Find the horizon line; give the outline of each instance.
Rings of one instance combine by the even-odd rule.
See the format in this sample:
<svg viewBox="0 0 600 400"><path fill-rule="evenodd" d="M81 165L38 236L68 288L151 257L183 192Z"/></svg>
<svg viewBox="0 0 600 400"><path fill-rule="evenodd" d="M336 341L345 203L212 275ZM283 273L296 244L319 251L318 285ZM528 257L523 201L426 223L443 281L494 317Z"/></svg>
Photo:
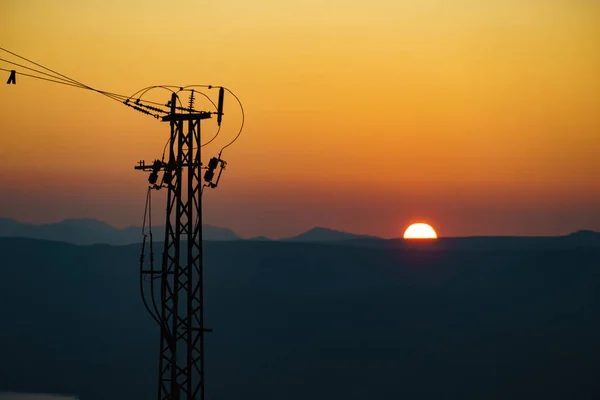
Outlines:
<svg viewBox="0 0 600 400"><path fill-rule="evenodd" d="M406 239L401 236L395 237L389 237L367 234L355 233L334 228L330 228L316 225L291 236L272 237L264 235L242 236L230 228L207 223L203 223L202 226L209 226L215 228L228 230L241 240L250 240L264 238L273 241L286 241L293 240L301 236L314 230L321 229L342 234L357 236L356 238L342 239L343 240L350 240L361 239L366 240L370 239L377 240L424 240L422 239ZM448 236L439 236L435 239L484 238L541 238L564 237L581 232L585 232L600 233L600 231L582 228L568 233L550 235L546 234L525 235L513 234L475 234ZM93 217L71 218L64 218L55 222L43 222L39 223L23 222L11 217L4 217L0 216L0 220L9 220L19 224L35 226L50 225L54 225L70 221L95 221L106 225L114 229L121 231L129 229L141 229L141 226L129 225L122 228L117 227L105 221ZM165 226L161 224L159 225L152 225L153 228L162 228ZM324 242L330 240L319 240L319 242Z"/></svg>

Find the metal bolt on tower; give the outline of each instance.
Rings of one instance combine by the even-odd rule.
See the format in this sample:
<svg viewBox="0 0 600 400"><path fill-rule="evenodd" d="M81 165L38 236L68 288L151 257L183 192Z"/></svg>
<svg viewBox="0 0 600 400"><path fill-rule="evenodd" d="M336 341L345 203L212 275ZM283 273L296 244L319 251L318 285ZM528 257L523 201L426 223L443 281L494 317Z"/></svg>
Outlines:
<svg viewBox="0 0 600 400"><path fill-rule="evenodd" d="M141 162L135 169L151 170L149 181L154 189L167 188L166 227L161 269L143 269L141 274L151 282L160 280L160 290L158 307L152 293L155 318L160 326L160 346L158 400L204 400L204 333L211 330L204 328L202 262L202 205L201 198L203 185L201 171L204 167L201 161L201 120L211 118L212 113L192 110L193 91L190 98L190 109L178 114L176 105L178 100L177 94L173 92L170 103L170 113L161 120L170 123L170 149L167 163L156 159L152 166ZM221 159L213 159L206 175L210 175L208 187L216 187L211 182L215 164L221 163L221 169L225 164ZM218 116L219 125L221 120L223 88L220 93ZM159 170L164 172L161 184L156 185Z"/></svg>

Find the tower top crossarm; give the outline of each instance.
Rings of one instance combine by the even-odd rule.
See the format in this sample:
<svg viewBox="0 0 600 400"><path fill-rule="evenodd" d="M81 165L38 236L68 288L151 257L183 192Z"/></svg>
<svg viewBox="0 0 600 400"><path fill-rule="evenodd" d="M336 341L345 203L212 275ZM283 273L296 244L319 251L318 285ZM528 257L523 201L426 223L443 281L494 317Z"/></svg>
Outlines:
<svg viewBox="0 0 600 400"><path fill-rule="evenodd" d="M201 111L196 113L179 113L171 114L163 116L161 120L165 122L176 121L198 120L211 118L212 113L210 112Z"/></svg>

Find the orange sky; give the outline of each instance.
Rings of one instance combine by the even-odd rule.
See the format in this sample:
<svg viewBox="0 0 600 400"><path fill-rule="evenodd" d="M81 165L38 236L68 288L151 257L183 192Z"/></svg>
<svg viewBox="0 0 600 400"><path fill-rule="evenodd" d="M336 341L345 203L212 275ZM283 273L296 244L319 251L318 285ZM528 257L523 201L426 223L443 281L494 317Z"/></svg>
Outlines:
<svg viewBox="0 0 600 400"><path fill-rule="evenodd" d="M441 236L481 234L560 234L579 229L600 229L600 2L586 0L406 1L337 2L333 1L179 1L172 6L162 1L48 1L18 0L5 3L0 19L0 45L92 86L127 95L149 85L203 83L228 86L243 100L247 119L243 137L223 154L228 163L221 186L206 195L205 222L231 228L243 236L264 235L276 237L296 234L315 225L389 237L400 236L407 224L421 218L433 225ZM159 158L169 127L95 93L21 77L16 86L0 84L0 215L28 222L48 222L70 217L95 217L120 227L141 224L146 174L132 170L137 160ZM206 151L211 157L236 134L240 116L231 98L226 99L222 139ZM215 128L214 120L203 127L208 134ZM16 59L1 51L0 58Z"/></svg>

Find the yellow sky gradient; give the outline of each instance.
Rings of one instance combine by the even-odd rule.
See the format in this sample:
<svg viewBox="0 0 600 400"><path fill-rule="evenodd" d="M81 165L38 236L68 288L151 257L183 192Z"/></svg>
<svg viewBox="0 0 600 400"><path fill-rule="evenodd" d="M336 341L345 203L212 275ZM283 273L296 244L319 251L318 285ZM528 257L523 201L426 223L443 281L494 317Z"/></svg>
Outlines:
<svg viewBox="0 0 600 400"><path fill-rule="evenodd" d="M247 124L241 139L223 154L229 164L220 188L206 196L206 222L232 228L244 236L267 235L276 237L296 234L315 225L392 237L400 236L408 223L420 218L432 224L441 236L477 234L558 234L585 228L600 231L600 2L588 0L404 1L343 2L339 1L179 1L174 4L156 1L6 1L0 19L0 45L99 89L128 95L148 85L202 83L228 86L243 100ZM21 77L16 86L0 86L0 181L0 214L32 222L45 222L70 217L97 217L119 227L141 223L146 175L132 169L136 160L159 158L169 127L95 93ZM205 153L211 157L236 134L240 116L232 98L226 98L223 137ZM204 125L207 135L215 129L214 121ZM3 52L0 58L16 59Z"/></svg>

